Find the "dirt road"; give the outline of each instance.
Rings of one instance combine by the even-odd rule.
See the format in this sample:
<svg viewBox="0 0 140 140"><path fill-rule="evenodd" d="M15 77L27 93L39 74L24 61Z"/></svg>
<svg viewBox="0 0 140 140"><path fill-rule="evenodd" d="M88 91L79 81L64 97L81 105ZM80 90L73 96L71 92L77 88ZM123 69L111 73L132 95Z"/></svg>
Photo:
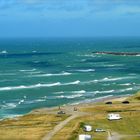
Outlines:
<svg viewBox="0 0 140 140"><path fill-rule="evenodd" d="M47 134L46 134L42 140L51 140L54 135L59 131L69 122L79 116L78 114L73 114L73 115L69 117L65 120L60 123L56 126L55 125L54 129Z"/></svg>

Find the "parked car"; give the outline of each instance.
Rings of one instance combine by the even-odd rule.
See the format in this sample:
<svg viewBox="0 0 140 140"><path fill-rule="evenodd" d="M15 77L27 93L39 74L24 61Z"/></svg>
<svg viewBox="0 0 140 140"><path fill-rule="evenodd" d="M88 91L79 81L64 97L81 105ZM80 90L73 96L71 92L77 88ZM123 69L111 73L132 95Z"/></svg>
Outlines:
<svg viewBox="0 0 140 140"><path fill-rule="evenodd" d="M127 101L123 101L122 103L125 104L129 104L131 102Z"/></svg>
<svg viewBox="0 0 140 140"><path fill-rule="evenodd" d="M104 129L98 128L94 130L96 131L94 132L106 132Z"/></svg>
<svg viewBox="0 0 140 140"><path fill-rule="evenodd" d="M112 102L107 102L104 104L112 104Z"/></svg>
<svg viewBox="0 0 140 140"><path fill-rule="evenodd" d="M65 112L61 110L62 111L58 111L57 114L67 114Z"/></svg>

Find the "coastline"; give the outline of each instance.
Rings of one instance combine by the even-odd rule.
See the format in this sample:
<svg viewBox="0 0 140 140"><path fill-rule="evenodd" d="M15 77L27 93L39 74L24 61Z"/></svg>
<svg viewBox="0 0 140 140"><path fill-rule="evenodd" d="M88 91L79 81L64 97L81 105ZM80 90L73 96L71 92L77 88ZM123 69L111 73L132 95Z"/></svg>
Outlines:
<svg viewBox="0 0 140 140"><path fill-rule="evenodd" d="M53 140L62 140L64 136L63 134L67 134L66 139L67 140L70 138L76 139L78 136L78 134L83 133L81 124L86 123L96 127L101 127L107 130L109 127L112 133L117 131L121 134L129 134L130 130L127 128L130 128L132 120L138 130L139 126L140 125L137 125L139 121L139 117L140 113L139 114L140 100L140 92L137 93L133 95L113 96L112 96L100 99L97 99L91 102L86 103L82 103L74 105L68 105L58 106L47 108L41 108L35 109L28 113L21 116L9 119L6 119L2 121L0 121L0 127L4 127L3 128L0 133L0 136L4 139L8 139L12 137L16 139L21 139L30 140L28 139L43 140L52 139L53 137ZM116 112L120 114L124 119L120 121L122 121L121 127L126 129L119 130L121 129L116 126L114 130L114 125L112 126L110 122L106 120L106 116L111 112ZM91 132L94 137L98 138L98 137L102 138L98 140L107 139L107 133L103 133L100 135L97 134L99 133ZM128 100L129 104L125 104L121 102ZM111 104L107 104L106 102L112 102ZM128 123L128 119L131 119L130 123ZM137 130L132 134L137 134ZM22 132L21 136L18 134ZM58 112L63 112L61 113Z"/></svg>
<svg viewBox="0 0 140 140"><path fill-rule="evenodd" d="M6 119L10 119L10 120L22 117L28 115L33 114L37 112L40 113L38 112L43 113L47 113L54 112L54 110L57 110L58 112L59 108L59 107L65 109L77 107L76 108L91 106L95 104L109 102L109 101L114 102L121 102L134 95L128 94L127 95L111 96L109 96L101 97L89 100L83 101L76 103L75 101L75 103L60 105L61 106L47 107L38 108L34 109L27 113L19 115L13 115L13 117L6 117L2 119L0 119L0 121L2 121Z"/></svg>
<svg viewBox="0 0 140 140"><path fill-rule="evenodd" d="M130 95L111 96L107 97L103 98L103 97L99 99L100 98L97 98L93 100L87 101L89 102L84 102L69 104L67 104L59 106L50 107L46 107L35 109L31 111L28 113L26 114L32 114L36 113L34 114L38 113L36 114L41 113L41 114L44 113L42 114L46 113L50 113L53 114L51 113L55 114L53 113L57 114L57 111L61 110L65 110L67 114L73 114L70 112L73 112L73 108L75 108L75 107L80 109L81 108L89 106L92 106L99 103L100 105L100 103L104 103L109 101L116 102L121 102L127 100L127 98L131 97L133 95L128 94ZM67 111L70 110L72 111Z"/></svg>

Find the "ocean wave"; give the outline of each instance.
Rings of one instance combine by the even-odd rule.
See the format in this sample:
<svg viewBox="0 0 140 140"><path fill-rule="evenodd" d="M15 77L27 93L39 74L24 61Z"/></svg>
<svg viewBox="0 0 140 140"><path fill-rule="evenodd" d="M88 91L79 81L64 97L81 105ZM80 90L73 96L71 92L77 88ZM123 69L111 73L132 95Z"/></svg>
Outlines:
<svg viewBox="0 0 140 140"><path fill-rule="evenodd" d="M109 95L105 96L99 97L92 99L87 99L77 102L71 103L71 105L77 105L83 103L88 103L95 102L105 99L113 97L113 95Z"/></svg>
<svg viewBox="0 0 140 140"><path fill-rule="evenodd" d="M74 95L64 95L56 96L55 98L59 99L57 98L63 98L70 99L77 98L83 96L83 94L78 94Z"/></svg>
<svg viewBox="0 0 140 140"><path fill-rule="evenodd" d="M32 72L37 70L35 68L33 69L28 70L30 69L26 70L22 69L24 70L18 70L21 72Z"/></svg>
<svg viewBox="0 0 140 140"><path fill-rule="evenodd" d="M76 70L74 71L81 72L92 72L96 70L94 69L84 69L82 70Z"/></svg>
<svg viewBox="0 0 140 140"><path fill-rule="evenodd" d="M101 94L112 93L116 91L114 90L108 90L106 91L93 91L94 94Z"/></svg>
<svg viewBox="0 0 140 140"><path fill-rule="evenodd" d="M106 77L102 79L98 79L87 81L81 82L81 84L88 84L93 83L106 82L116 81L120 81L126 79L132 79L136 77L134 77L130 76L132 77L128 76L130 77L122 77L110 78Z"/></svg>
<svg viewBox="0 0 140 140"><path fill-rule="evenodd" d="M2 121L2 120L7 118L10 119L11 119L23 116L24 115L14 114L2 114L0 117L1 117L0 121Z"/></svg>
<svg viewBox="0 0 140 140"><path fill-rule="evenodd" d="M86 54L84 55L78 55L76 56L83 57L97 57L97 55L95 54Z"/></svg>
<svg viewBox="0 0 140 140"><path fill-rule="evenodd" d="M127 91L131 91L135 89L131 87L131 88L122 89L115 91L118 93L126 92Z"/></svg>
<svg viewBox="0 0 140 140"><path fill-rule="evenodd" d="M80 83L81 82L77 80L77 81L66 83L62 83L58 82L49 84L39 84L41 83L34 85L25 86L23 85L19 86L7 87L0 87L0 91L7 91L14 90L27 89L33 89L37 88L46 87L61 86L74 85L76 85Z"/></svg>
<svg viewBox="0 0 140 140"><path fill-rule="evenodd" d="M59 82L56 83L48 84L39 84L41 83L34 85L26 86L24 86L20 85L22 86L8 87L2 87L1 86L0 91L6 91L13 90L26 89L31 89L43 87L47 87L58 86L62 84Z"/></svg>
<svg viewBox="0 0 140 140"><path fill-rule="evenodd" d="M65 91L55 92L52 94L62 94L66 93L71 94L79 94L86 93L86 91L85 90L81 90L79 91Z"/></svg>
<svg viewBox="0 0 140 140"><path fill-rule="evenodd" d="M18 104L16 103L6 103L3 105L1 105L1 109L11 109L16 108Z"/></svg>
<svg viewBox="0 0 140 140"><path fill-rule="evenodd" d="M130 83L126 83L122 84L119 85L123 86L129 86L133 84Z"/></svg>
<svg viewBox="0 0 140 140"><path fill-rule="evenodd" d="M5 50L4 50L0 52L0 54L5 54L9 53Z"/></svg>
<svg viewBox="0 0 140 140"><path fill-rule="evenodd" d="M106 67L121 67L125 65L123 64L107 64L102 66Z"/></svg>
<svg viewBox="0 0 140 140"><path fill-rule="evenodd" d="M23 100L22 98L18 103L19 105L25 102L24 98Z"/></svg>
<svg viewBox="0 0 140 140"><path fill-rule="evenodd" d="M86 93L86 91L85 90L81 90L79 91L73 91L70 93L80 93L78 94L82 93Z"/></svg>
<svg viewBox="0 0 140 140"><path fill-rule="evenodd" d="M43 72L41 71L35 71L31 72L31 71L27 73L29 74L39 74Z"/></svg>
<svg viewBox="0 0 140 140"><path fill-rule="evenodd" d="M41 102L45 102L46 100L46 98L42 99L39 99L27 101L25 101L25 104L33 104Z"/></svg>
<svg viewBox="0 0 140 140"><path fill-rule="evenodd" d="M64 91L59 91L61 92L55 92L52 94L64 94Z"/></svg>
<svg viewBox="0 0 140 140"><path fill-rule="evenodd" d="M102 81L116 81L125 79L129 79L131 77L121 77L111 78L105 77L107 78L103 78Z"/></svg>
<svg viewBox="0 0 140 140"><path fill-rule="evenodd" d="M61 84L64 85L76 85L80 83L80 81L78 80L76 81L67 83Z"/></svg>
<svg viewBox="0 0 140 140"><path fill-rule="evenodd" d="M71 75L73 73L63 72L62 73L54 74L42 74L32 76L34 77L44 77L57 76L64 76Z"/></svg>

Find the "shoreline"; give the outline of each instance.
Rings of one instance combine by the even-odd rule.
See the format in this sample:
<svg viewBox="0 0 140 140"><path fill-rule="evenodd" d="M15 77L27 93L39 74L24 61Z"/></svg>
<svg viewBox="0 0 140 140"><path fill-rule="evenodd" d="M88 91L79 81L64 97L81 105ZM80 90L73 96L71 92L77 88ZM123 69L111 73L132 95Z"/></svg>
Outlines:
<svg viewBox="0 0 140 140"><path fill-rule="evenodd" d="M94 104L107 102L110 101L119 101L121 102L125 100L129 97L133 95L129 94L128 94L126 95L111 96L105 97L107 96L103 97L100 97L98 98L85 101L82 101L78 103L74 103L61 105L52 107L46 107L38 108L34 109L27 113L19 115L18 114L16 115L11 115L14 117L7 117L0 119L0 121L2 121L6 119L12 119L10 120L22 117L26 115L33 114L37 112L47 113L47 111L50 112L56 110L60 107L61 108L66 108L75 107L79 108L80 107L89 106Z"/></svg>
<svg viewBox="0 0 140 140"><path fill-rule="evenodd" d="M69 110L69 109L71 110L76 107L76 108L80 108L94 105L94 104L107 102L110 101L117 102L121 102L132 96L132 95L129 94L128 96L128 94L126 95L112 96L103 98L103 97L100 99L94 99L94 101L91 100L90 102L81 102L76 104L76 103L71 104L67 104L59 106L49 107L38 108L33 110L26 114L43 113L44 115L44 113L48 114L46 113L51 113L55 111L55 115L56 113L56 111L63 110ZM25 113L23 116L26 115ZM61 109L58 108L60 107Z"/></svg>
<svg viewBox="0 0 140 140"><path fill-rule="evenodd" d="M47 108L42 108L34 110L20 117L17 117L12 119L8 119L4 120L0 123L3 128L0 134L3 139L9 139L12 137L15 139L27 139L45 140L49 139L58 140L62 140L66 135L66 139L76 139L80 133L85 133L83 129L83 125L88 124L86 125L94 126L94 129L99 128L106 130L110 130L112 134L116 132L119 134L123 134L128 135L132 131L133 131L132 135L137 135L139 128L138 122L139 124L140 111L139 106L140 108L140 91L135 95L128 95L113 96L95 100L89 103L83 103L75 105L66 105L59 107L59 106ZM107 121L107 117L108 113L115 113L113 112L119 113L123 119L119 121L120 125L109 122L111 121ZM107 139L107 133L100 133L100 136L95 131L87 133L93 135L95 139ZM130 126L135 123L135 132ZM128 105L121 102L126 101L130 102ZM107 104L107 102L112 102L112 104ZM132 121L127 121L130 119Z"/></svg>

